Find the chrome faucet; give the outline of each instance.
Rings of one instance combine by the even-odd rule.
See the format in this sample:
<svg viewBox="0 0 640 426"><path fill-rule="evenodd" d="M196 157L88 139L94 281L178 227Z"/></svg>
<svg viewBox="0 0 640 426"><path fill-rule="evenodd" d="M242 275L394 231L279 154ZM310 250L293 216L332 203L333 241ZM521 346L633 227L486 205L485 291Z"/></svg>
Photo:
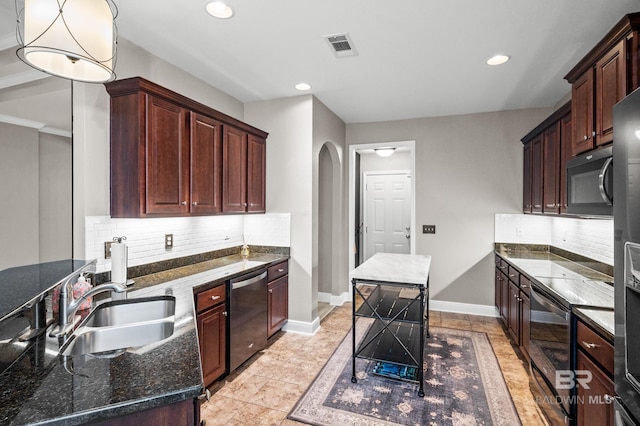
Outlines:
<svg viewBox="0 0 640 426"><path fill-rule="evenodd" d="M58 320L58 324L50 333L50 337L59 337L65 335L71 331L80 318L74 315L85 298L107 291L112 291L112 298L117 299L126 299L127 284L123 283L115 283L111 282L102 284L92 288L75 301L73 298L72 280L78 277L75 275L65 281L62 286L60 291Z"/></svg>

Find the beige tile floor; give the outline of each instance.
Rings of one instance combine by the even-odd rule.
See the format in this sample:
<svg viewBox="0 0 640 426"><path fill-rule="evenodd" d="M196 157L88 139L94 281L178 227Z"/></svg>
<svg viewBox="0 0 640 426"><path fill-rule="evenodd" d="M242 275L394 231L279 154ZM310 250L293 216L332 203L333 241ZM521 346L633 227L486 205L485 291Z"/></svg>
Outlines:
<svg viewBox="0 0 640 426"><path fill-rule="evenodd" d="M202 405L201 414L207 426L220 425L297 425L301 423L286 419L287 415L323 366L351 327L351 304L336 308L321 321L321 327L317 334L312 336L281 332L270 339L269 346L246 362L240 369L210 387L212 395L210 400ZM442 312L431 312L430 325L435 326L487 332L523 426L545 425L529 389L526 363L510 342L498 320L493 318Z"/></svg>

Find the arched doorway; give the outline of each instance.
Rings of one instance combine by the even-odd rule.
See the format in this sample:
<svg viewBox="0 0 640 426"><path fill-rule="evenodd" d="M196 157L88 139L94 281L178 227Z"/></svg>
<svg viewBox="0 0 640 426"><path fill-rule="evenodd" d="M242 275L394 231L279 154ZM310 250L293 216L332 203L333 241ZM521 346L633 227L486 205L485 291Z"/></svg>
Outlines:
<svg viewBox="0 0 640 426"><path fill-rule="evenodd" d="M319 151L318 166L318 264L318 312L320 319L331 310L332 306L341 304L347 290L340 275L340 255L341 251L336 248L342 243L344 221L343 202L342 165L335 145L330 142L325 142Z"/></svg>

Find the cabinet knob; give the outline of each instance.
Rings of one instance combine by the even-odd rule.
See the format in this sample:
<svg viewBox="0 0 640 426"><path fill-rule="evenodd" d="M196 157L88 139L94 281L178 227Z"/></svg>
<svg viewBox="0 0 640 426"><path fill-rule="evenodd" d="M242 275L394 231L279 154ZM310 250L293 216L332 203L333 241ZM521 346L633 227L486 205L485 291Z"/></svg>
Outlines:
<svg viewBox="0 0 640 426"><path fill-rule="evenodd" d="M284 269L283 268L279 268L278 271L279 272L284 272Z"/></svg>
<svg viewBox="0 0 640 426"><path fill-rule="evenodd" d="M196 201L192 202L193 207L194 206L197 206L199 204L197 203L199 202Z"/></svg>
<svg viewBox="0 0 640 426"><path fill-rule="evenodd" d="M597 344L593 343L589 343L583 340L582 343L583 346L588 349L592 349L598 346Z"/></svg>
<svg viewBox="0 0 640 426"><path fill-rule="evenodd" d="M182 201L181 204L181 205L185 205L188 203L186 201Z"/></svg>
<svg viewBox="0 0 640 426"><path fill-rule="evenodd" d="M269 293L273 293L273 289L269 289L268 291Z"/></svg>
<svg viewBox="0 0 640 426"><path fill-rule="evenodd" d="M520 286L522 287L521 288L525 289L529 287L525 284L524 284Z"/></svg>
<svg viewBox="0 0 640 426"><path fill-rule="evenodd" d="M217 295L215 296L211 296L211 300L214 301L220 298L222 296Z"/></svg>
<svg viewBox="0 0 640 426"><path fill-rule="evenodd" d="M223 314L226 318L228 316L228 312L226 311L222 312L222 316Z"/></svg>
<svg viewBox="0 0 640 426"><path fill-rule="evenodd" d="M243 203L243 206L246 207L247 207L247 203Z"/></svg>
<svg viewBox="0 0 640 426"><path fill-rule="evenodd" d="M583 139L584 141L585 139L585 141L589 139L589 138L586 134Z"/></svg>
<svg viewBox="0 0 640 426"><path fill-rule="evenodd" d="M605 394L603 397L604 401L608 404L610 404L614 402L615 398L612 396L608 394Z"/></svg>

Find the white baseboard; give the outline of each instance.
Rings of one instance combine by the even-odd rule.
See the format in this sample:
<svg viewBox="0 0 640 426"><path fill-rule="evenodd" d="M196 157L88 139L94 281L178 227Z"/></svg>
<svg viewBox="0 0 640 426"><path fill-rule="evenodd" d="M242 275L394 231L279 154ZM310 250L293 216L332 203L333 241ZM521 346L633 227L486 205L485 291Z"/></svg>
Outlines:
<svg viewBox="0 0 640 426"><path fill-rule="evenodd" d="M351 292L345 292L338 296L328 293L318 292L318 302L328 303L333 306L341 306L343 303L351 301Z"/></svg>
<svg viewBox="0 0 640 426"><path fill-rule="evenodd" d="M429 308L430 310L447 312L469 314L481 316L496 317L498 316L496 307L492 305L480 305L447 301L433 300L429 300Z"/></svg>
<svg viewBox="0 0 640 426"><path fill-rule="evenodd" d="M315 335L320 328L320 319L317 317L311 322L298 321L289 319L285 325L283 326L282 330L286 332L291 332L300 334L311 335Z"/></svg>

